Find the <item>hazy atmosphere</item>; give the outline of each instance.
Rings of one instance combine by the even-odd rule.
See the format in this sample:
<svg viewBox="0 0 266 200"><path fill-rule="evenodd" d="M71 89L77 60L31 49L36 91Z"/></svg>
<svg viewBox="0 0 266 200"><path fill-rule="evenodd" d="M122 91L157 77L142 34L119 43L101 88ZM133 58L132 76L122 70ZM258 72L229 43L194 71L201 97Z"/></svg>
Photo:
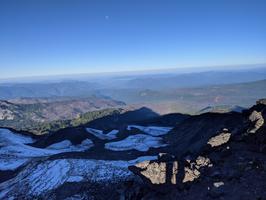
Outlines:
<svg viewBox="0 0 266 200"><path fill-rule="evenodd" d="M193 67L200 67L222 65L251 64L266 63L266 25L265 21L266 15L266 2L262 0L233 0L213 1L209 0L197 1L168 0L164 1L157 0L133 1L129 0L123 1L118 0L96 1L47 0L34 1L28 0L21 1L15 0L10 1L2 0L0 4L0 61L1 71L0 78L27 76L82 73L125 71Z"/></svg>

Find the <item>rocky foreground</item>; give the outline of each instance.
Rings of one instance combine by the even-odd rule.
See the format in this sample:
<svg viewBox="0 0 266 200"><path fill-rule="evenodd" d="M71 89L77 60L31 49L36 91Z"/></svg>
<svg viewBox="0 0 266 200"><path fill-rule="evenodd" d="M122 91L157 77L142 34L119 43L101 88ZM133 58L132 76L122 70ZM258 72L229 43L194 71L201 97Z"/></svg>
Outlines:
<svg viewBox="0 0 266 200"><path fill-rule="evenodd" d="M261 100L254 106L240 113L235 112L227 113L207 113L195 116L178 116L178 121L176 116L159 117L153 120L139 122L127 120L121 117L100 119L81 127L64 129L49 135L40 137L3 128L0 131L0 199L189 199L256 199L261 200L266 199L266 107L265 100ZM108 127L106 130L101 127Z"/></svg>
<svg viewBox="0 0 266 200"><path fill-rule="evenodd" d="M131 195L138 199L233 199L245 199L249 200L253 199L262 200L266 199L266 126L264 121L266 118L266 109L265 100L260 100L256 105L242 113L244 118L243 125L232 133L229 129L225 128L219 133L209 139L205 146L201 148L198 152L192 154L188 151L182 156L178 155L160 154L157 160L143 162L130 167L130 170L142 178L146 186L137 186L137 189L133 189ZM125 199L131 199L129 194Z"/></svg>

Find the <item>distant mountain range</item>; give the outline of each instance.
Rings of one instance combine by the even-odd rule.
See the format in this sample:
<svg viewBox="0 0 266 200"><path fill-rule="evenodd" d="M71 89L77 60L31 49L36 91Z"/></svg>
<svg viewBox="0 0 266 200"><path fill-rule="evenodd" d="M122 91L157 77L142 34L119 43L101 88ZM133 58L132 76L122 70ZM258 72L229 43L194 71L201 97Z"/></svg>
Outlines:
<svg viewBox="0 0 266 200"><path fill-rule="evenodd" d="M266 65L259 68L236 69L230 70L229 69L223 70L196 72L182 73L174 71L173 72L169 71L157 73L153 72L141 74L120 74L102 75L86 77L73 76L72 78L46 81L39 81L30 82L30 79L27 83L11 81L0 83L0 99L8 99L26 97L65 97L63 96L72 97L83 97L108 93L109 94L115 93L118 89L119 92L128 91L143 91L147 90L158 91L166 91L181 88L191 88L214 85L230 84L256 81L266 79Z"/></svg>
<svg viewBox="0 0 266 200"><path fill-rule="evenodd" d="M182 88L159 90L120 89L114 90L99 90L97 95L83 97L79 96L75 97L57 97L33 98L18 98L1 101L0 114L0 126L15 128L19 130L24 130L33 131L37 134L41 134L67 127L75 125L76 126L94 119L116 112L120 113L145 107L151 110L158 115L162 115L170 113L176 113L199 114L206 112L224 112L235 111L239 112L245 108L250 107L256 100L266 96L266 80L262 80L252 82L209 86L190 88Z"/></svg>
<svg viewBox="0 0 266 200"><path fill-rule="evenodd" d="M186 88L176 88L174 89L166 88L162 90L156 90L146 89L142 90L136 89L128 89L106 90L102 93L113 98L114 99L118 99L128 104L132 104L145 106L150 108L159 113L164 114L173 112L177 112L195 114L200 110L204 108L209 106L214 107L223 105L229 107L239 106L244 107L248 107L252 105L257 99L263 98L266 94L266 79L252 82L230 84L226 84L205 86Z"/></svg>
<svg viewBox="0 0 266 200"><path fill-rule="evenodd" d="M213 71L179 72L175 71L123 74L109 74L89 76L78 76L68 77L64 79L60 78L47 81L21 82L2 82L0 85L0 99L10 101L16 103L16 99L27 98L26 103L29 102L29 98L34 99L39 99L51 101L67 98L80 99L93 96L98 98L113 99L117 101L121 101L135 108L147 107L160 114L164 114L176 112L194 114L203 108L223 105L229 107L239 106L242 107L250 107L256 99L265 97L266 93L266 68L263 64L258 67L237 69L221 69ZM52 119L56 119L56 117L51 115ZM24 103L21 99L19 103Z"/></svg>

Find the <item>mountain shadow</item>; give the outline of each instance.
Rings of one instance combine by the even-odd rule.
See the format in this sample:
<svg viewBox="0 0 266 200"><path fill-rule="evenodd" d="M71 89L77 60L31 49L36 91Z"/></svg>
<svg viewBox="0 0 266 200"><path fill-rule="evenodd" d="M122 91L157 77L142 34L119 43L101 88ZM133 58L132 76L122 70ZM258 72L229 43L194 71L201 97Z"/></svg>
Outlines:
<svg viewBox="0 0 266 200"><path fill-rule="evenodd" d="M146 107L142 107L142 108L136 110L130 111L120 114L109 115L92 121L82 126L90 127L103 130L114 129L118 129L123 126L141 121L146 120L152 119L160 116L159 114L150 109Z"/></svg>
<svg viewBox="0 0 266 200"><path fill-rule="evenodd" d="M53 133L47 135L43 135L41 140L39 140L32 145L32 146L44 148L54 143L60 142L64 140L70 140L74 144L80 144L84 139L88 138L88 134L85 130L86 127L89 127L101 130L107 131L111 130L116 129L120 130L125 128L128 124L132 124L142 120L146 120L160 116L150 109L144 107L133 111L129 111L121 114L117 113L113 114L100 118L94 120L83 125L76 127L70 127L59 130Z"/></svg>

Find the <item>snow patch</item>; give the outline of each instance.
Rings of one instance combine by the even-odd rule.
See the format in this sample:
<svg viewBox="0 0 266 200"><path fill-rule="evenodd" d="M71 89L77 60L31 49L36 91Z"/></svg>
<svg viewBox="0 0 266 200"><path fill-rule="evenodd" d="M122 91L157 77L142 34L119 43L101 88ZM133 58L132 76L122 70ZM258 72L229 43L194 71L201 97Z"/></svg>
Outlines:
<svg viewBox="0 0 266 200"><path fill-rule="evenodd" d="M159 136L167 134L169 131L173 129L173 127L165 127L149 126L145 127L145 126L132 125L128 125L127 128L127 130L138 129L143 132L152 136Z"/></svg>
<svg viewBox="0 0 266 200"><path fill-rule="evenodd" d="M0 148L0 154L12 156L16 156L20 158L37 157L47 156L66 152L79 151L84 151L92 147L93 146L93 142L91 140L87 139L80 144L78 145L72 145L70 141L65 141L51 145L45 149L33 147L28 145L22 144L6 144L6 146Z"/></svg>
<svg viewBox="0 0 266 200"><path fill-rule="evenodd" d="M86 128L86 131L92 134L96 137L102 140L111 140L117 138L117 135L119 131L117 130L113 130L106 134L104 134L102 130L92 129L94 128Z"/></svg>
<svg viewBox="0 0 266 200"><path fill-rule="evenodd" d="M6 198L14 193L19 195L23 194L32 195L34 196L43 195L50 190L55 189L66 182L77 182L84 181L95 182L108 183L108 184L126 180L128 180L133 176L132 172L128 170L128 166L133 165L145 160L153 160L157 158L157 156L145 156L129 161L120 161L122 160L114 161L97 160L77 159L68 159L48 160L37 163L32 163L26 166L16 177L0 184L0 194L1 198Z"/></svg>
<svg viewBox="0 0 266 200"><path fill-rule="evenodd" d="M93 142L89 139L84 139L81 144L77 145L72 145L71 141L67 140L62 141L58 143L55 143L51 145L46 148L48 150L54 150L60 152L58 153L66 152L79 151L83 151L93 146Z"/></svg>
<svg viewBox="0 0 266 200"><path fill-rule="evenodd" d="M23 144L32 143L36 140L33 140L31 137L22 135L20 134L14 133L7 129L0 129L0 146L1 148L2 144L8 143L15 144Z"/></svg>
<svg viewBox="0 0 266 200"><path fill-rule="evenodd" d="M134 149L140 151L148 151L150 147L156 148L163 147L167 145L162 143L162 139L159 137L154 137L149 135L141 134L136 134L138 135L133 135L129 136L123 140L115 142L107 143L105 144L105 148L108 149L115 151L121 151L130 150Z"/></svg>
<svg viewBox="0 0 266 200"><path fill-rule="evenodd" d="M73 145L69 140L65 140L61 142L53 144L46 148L39 148L33 147L26 144L34 142L32 138L18 134L12 132L7 129L0 129L0 170L14 170L25 163L31 158L36 157L41 157L48 156L61 153L70 152L74 152L85 151L93 146L93 142L89 139L85 139L81 144L77 145Z"/></svg>
<svg viewBox="0 0 266 200"><path fill-rule="evenodd" d="M44 191L48 191L56 187L66 181L68 177L68 173L70 169L70 163L65 160L56 160L54 161L48 162L44 164L37 165L37 167L33 169L31 170L33 170L29 176L27 176L25 181L30 184L29 185L29 193L31 194L35 194L39 195Z"/></svg>

